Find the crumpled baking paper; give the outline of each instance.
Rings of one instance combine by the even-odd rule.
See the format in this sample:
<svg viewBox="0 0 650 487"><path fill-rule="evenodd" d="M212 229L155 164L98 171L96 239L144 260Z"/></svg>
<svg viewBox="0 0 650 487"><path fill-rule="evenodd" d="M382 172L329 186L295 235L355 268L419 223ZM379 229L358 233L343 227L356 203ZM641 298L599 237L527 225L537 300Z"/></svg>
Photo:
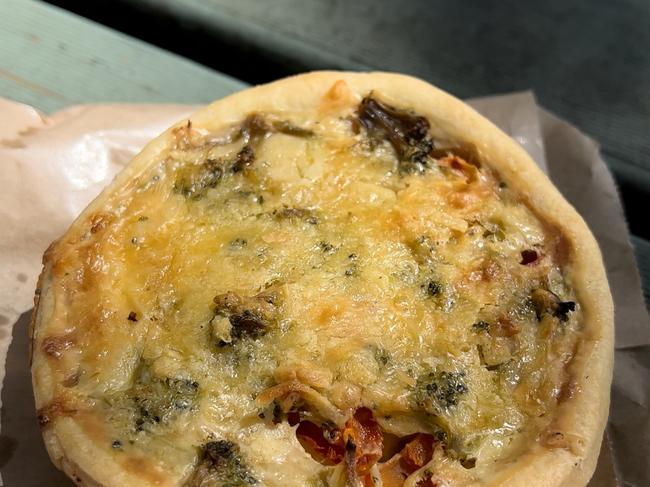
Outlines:
<svg viewBox="0 0 650 487"><path fill-rule="evenodd" d="M73 220L144 144L169 126L191 114L194 107L177 105L77 105L47 118L28 106L0 99L0 111L4 122L0 128L0 334L0 383L3 387L0 438L0 485L32 487L41 486L71 486L71 482L51 464L44 449L34 411L29 368L27 330L42 254L51 241L62 235ZM613 180L598 153L598 146L575 128L539 108L530 91L471 100L471 104L519 142L549 175L559 189L584 217L601 245L616 306L616 334L617 360L607 441L603 445L598 470L589 487L617 485L639 487L650 484L650 473L647 460L650 456L650 385L646 381L650 368L650 325L641 293L640 282L621 206Z"/></svg>

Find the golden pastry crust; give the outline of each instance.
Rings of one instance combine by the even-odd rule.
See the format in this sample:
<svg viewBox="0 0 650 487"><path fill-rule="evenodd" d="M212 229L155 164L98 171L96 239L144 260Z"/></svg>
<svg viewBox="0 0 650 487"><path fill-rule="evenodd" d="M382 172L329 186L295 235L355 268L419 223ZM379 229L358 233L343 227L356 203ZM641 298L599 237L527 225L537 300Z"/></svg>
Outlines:
<svg viewBox="0 0 650 487"><path fill-rule="evenodd" d="M180 123L149 143L81 215L66 234L46 252L32 319L32 370L35 396L47 449L53 461L80 485L94 486L133 485L151 486L194 485L216 485L193 480L201 454L179 448L177 463L171 466L162 459L146 455L146 447L106 447L110 420L97 413L96 398L126 388L125 384L110 389L111 374L102 368L133 359L125 356L112 358L113 350L97 351L96 371L103 388L94 385L84 397L70 393L82 372L69 373L79 367L78 330L95 326L91 317L86 325L75 313L74 294L64 294L62 288L82 293L85 285L99 293L108 286L120 286L120 281L104 276L98 282L87 276L69 277L78 270L79 261L71 260L69 250L87 248L79 259L95 260L89 266L103 264L95 258L106 254L86 242L100 242L104 231L129 216L119 204L146 186L154 168L182 143L190 152L198 147L191 137L198 137L204 143L211 134L221 134L254 113L280 115L308 114L299 120L308 124L310 117L329 121L328 114L344 113L346 125L352 108L373 92L387 105L414 112L428 120L434 140L452 141L457 147L472 147L490 177L506 183L521 205L542 223L546 248L555 250L552 259L570 285L570 295L580 306L570 324L577 338L563 368L564 374L553 395L556 399L542 428L512 457L499 459L499 468L477 467L475 476L440 479L450 485L522 486L530 484L558 487L586 485L594 470L608 411L613 358L613 306L598 246L585 223L523 150L515 142L461 101L415 78L389 73L316 72L289 78L241 92L209 105ZM214 336L226 344L238 337L231 328L241 302L225 295L215 296L216 313L223 321L210 320ZM331 381L327 376L279 368L273 373L279 387L286 380L300 383L294 394L309 394ZM190 410L204 398L193 382L171 383L168 375L164 386L167 394L172 389L173 401L188 401ZM256 337L266 323L274 322L277 305L247 304L259 321L247 321L246 333ZM202 199L212 186L212 179L197 186L197 178L192 174L176 180L175 190L189 199ZM267 432L264 441L275 442L301 458L295 439L291 445L280 432L290 428L287 424L276 426L278 438ZM106 342L157 340L152 336L133 338L139 328L122 328ZM501 319L498 331L492 323L489 332L506 341L519 330ZM343 394L325 394L341 411L353 395L350 388ZM251 460L252 473L241 469L232 474L247 480L262 466ZM135 311L127 317L101 317L109 322L142 320ZM125 383L132 387L137 365L131 365ZM304 455L309 475L321 467ZM455 170L475 171L463 160ZM256 452L254 446L242 445L248 457ZM233 164L247 165L245 152ZM456 393L466 393L465 384L453 386ZM294 126L286 131L289 138L300 132ZM287 218L303 218L305 214L288 212ZM333 308L325 311L332 316L343 312ZM445 396L447 406L456 407L456 403ZM107 411L123 409L115 402ZM264 476L261 484L276 485ZM329 253L328 243L323 244L322 253ZM288 238L277 234L266 239ZM159 410L146 405L147 413ZM447 429L456 427L450 418ZM215 429L205 439L214 439ZM364 127L356 127L357 132L364 134ZM431 294L439 293L436 283ZM137 303L121 304L136 307Z"/></svg>

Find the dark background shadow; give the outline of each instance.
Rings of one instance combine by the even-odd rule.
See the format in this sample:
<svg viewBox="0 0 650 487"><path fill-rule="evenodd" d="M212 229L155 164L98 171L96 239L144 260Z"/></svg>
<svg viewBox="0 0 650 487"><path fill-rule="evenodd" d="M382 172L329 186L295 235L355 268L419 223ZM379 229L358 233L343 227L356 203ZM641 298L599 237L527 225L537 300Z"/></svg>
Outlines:
<svg viewBox="0 0 650 487"><path fill-rule="evenodd" d="M36 416L29 363L29 342L27 333L32 310L22 314L13 327L13 340L8 350L6 374L2 391L2 406L0 444L0 470L5 487L69 487L74 484L52 464L43 444L41 433Z"/></svg>

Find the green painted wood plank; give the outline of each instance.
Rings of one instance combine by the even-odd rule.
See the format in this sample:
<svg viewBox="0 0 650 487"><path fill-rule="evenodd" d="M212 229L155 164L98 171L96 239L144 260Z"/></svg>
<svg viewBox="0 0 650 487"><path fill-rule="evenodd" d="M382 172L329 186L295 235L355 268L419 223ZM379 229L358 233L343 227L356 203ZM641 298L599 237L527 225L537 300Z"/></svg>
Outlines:
<svg viewBox="0 0 650 487"><path fill-rule="evenodd" d="M245 86L242 82L82 18L50 5L29 0L2 0L0 7L0 95L32 105L46 112L51 112L72 104L99 102L206 103L238 90Z"/></svg>

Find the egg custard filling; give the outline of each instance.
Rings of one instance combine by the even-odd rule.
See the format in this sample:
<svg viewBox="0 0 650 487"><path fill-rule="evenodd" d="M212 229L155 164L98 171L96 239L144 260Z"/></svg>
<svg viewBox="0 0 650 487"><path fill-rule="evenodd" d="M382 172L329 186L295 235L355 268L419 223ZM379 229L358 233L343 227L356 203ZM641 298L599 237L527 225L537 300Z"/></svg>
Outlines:
<svg viewBox="0 0 650 487"><path fill-rule="evenodd" d="M395 106L378 90L355 99L341 81L330 88L317 111L254 111L214 132L194 127L191 120L175 129L170 142L146 171L109 195L103 211L94 211L48 251L53 281L47 295L54 309L47 332L34 342L59 379L38 417L46 430L58 421L73 420L126 471L136 471L155 484L195 487L288 486L438 487L469 484L528 449L532 441L553 448L580 448L579 440L559 432L552 420L558 404L575 393L569 368L581 333L581 308L572 287L563 232L540 219L522 195L508 185L476 146L438 137L434 125L414 109Z"/></svg>

